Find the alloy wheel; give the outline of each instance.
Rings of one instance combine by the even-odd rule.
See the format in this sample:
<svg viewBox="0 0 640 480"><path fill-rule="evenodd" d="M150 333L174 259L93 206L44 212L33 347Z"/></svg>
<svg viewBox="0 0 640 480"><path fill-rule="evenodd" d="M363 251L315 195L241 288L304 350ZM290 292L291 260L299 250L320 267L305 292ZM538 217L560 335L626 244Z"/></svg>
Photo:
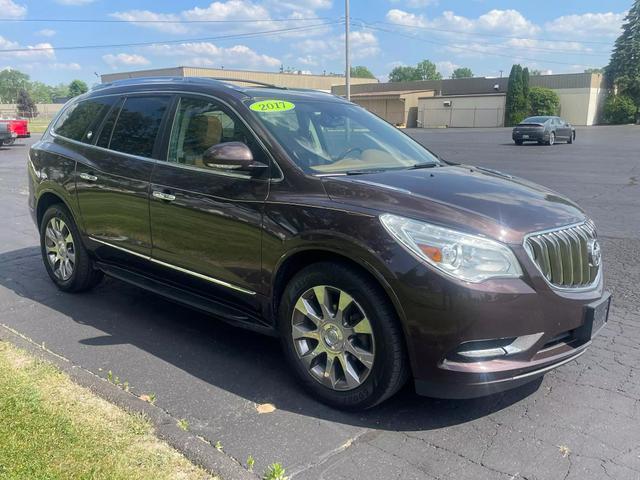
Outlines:
<svg viewBox="0 0 640 480"><path fill-rule="evenodd" d="M66 281L72 276L75 267L76 259L76 251L71 231L64 221L58 217L52 217L48 223L45 232L45 244L46 254L50 267L54 274L59 280Z"/></svg>
<svg viewBox="0 0 640 480"><path fill-rule="evenodd" d="M371 323L362 307L346 292L338 288L326 285L319 285L306 290L297 300L292 315L292 337L298 357L309 373L316 381L333 390L344 391L352 390L362 385L372 371L375 355L375 342Z"/></svg>

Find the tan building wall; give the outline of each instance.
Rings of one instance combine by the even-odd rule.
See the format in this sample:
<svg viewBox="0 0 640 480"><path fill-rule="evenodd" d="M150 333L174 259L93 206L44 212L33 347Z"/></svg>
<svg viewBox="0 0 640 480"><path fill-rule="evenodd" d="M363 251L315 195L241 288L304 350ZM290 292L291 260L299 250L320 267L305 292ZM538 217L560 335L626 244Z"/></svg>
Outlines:
<svg viewBox="0 0 640 480"><path fill-rule="evenodd" d="M154 76L196 77L219 78L231 78L256 81L287 87L319 90L329 92L333 86L345 84L344 76L332 75L308 75L288 73L219 69L195 67L173 67L162 69L154 69L106 74L101 76L102 83L106 83L129 78L136 78ZM378 83L378 79L352 78L352 85L371 83Z"/></svg>
<svg viewBox="0 0 640 480"><path fill-rule="evenodd" d="M434 96L435 91L411 91L407 92L400 91L396 92L387 92L356 94L351 97L351 100L359 105L384 119L391 124L412 127L417 126L418 108L419 97Z"/></svg>
<svg viewBox="0 0 640 480"><path fill-rule="evenodd" d="M506 97L503 93L496 95L479 95L420 98L418 108L418 125L425 128L449 127L453 128L490 127L499 127L504 126L504 116Z"/></svg>
<svg viewBox="0 0 640 480"><path fill-rule="evenodd" d="M36 104L37 109L39 117L47 118L51 118L57 114L60 109L65 105L63 104ZM0 104L0 118L4 118L15 117L17 114L17 104Z"/></svg>

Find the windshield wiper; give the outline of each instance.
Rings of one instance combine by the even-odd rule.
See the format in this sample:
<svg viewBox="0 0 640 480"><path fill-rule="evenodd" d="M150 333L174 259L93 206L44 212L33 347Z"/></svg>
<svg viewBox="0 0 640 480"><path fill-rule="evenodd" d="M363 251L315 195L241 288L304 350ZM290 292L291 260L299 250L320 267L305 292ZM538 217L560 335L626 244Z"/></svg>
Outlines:
<svg viewBox="0 0 640 480"><path fill-rule="evenodd" d="M380 173L386 171L390 169L362 169L360 170L350 170L345 172L346 175L358 175L372 173Z"/></svg>
<svg viewBox="0 0 640 480"><path fill-rule="evenodd" d="M416 164L410 167L408 167L408 169L413 170L420 169L431 168L439 166L439 164L434 162L426 162L424 163Z"/></svg>

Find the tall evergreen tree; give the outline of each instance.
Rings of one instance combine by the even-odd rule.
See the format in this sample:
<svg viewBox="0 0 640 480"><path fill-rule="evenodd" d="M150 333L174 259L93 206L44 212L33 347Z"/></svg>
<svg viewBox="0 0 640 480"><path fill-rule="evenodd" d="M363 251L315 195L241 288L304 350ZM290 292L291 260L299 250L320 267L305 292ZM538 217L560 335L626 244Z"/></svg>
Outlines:
<svg viewBox="0 0 640 480"><path fill-rule="evenodd" d="M18 115L22 117L31 118L36 117L38 113L36 105L26 89L22 88L24 89L20 89L18 93L17 104Z"/></svg>
<svg viewBox="0 0 640 480"><path fill-rule="evenodd" d="M627 95L633 99L638 107L640 107L640 0L635 0L633 5L630 9L623 25L623 32L616 41L613 53L605 72L610 87L616 86L621 94Z"/></svg>
<svg viewBox="0 0 640 480"><path fill-rule="evenodd" d="M524 99L523 110L526 116L531 109L530 92L530 77L529 70L526 66L523 70L523 95Z"/></svg>
<svg viewBox="0 0 640 480"><path fill-rule="evenodd" d="M506 97L506 103L505 122L509 127L517 124L524 119L528 112L527 98L524 89L524 73L522 68L518 63L512 67L508 82L508 89Z"/></svg>

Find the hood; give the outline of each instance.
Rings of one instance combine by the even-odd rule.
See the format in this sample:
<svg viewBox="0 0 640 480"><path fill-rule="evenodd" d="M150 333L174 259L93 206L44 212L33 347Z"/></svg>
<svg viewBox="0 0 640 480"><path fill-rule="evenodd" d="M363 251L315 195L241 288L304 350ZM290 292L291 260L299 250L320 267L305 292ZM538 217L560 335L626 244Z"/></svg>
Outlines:
<svg viewBox="0 0 640 480"><path fill-rule="evenodd" d="M480 234L509 243L520 243L524 235L528 233L567 225L583 221L585 217L581 209L571 201L552 191L536 184L498 172L481 168L459 165L413 170L401 170L350 176L324 177L324 184L328 195L334 201L431 222L468 232Z"/></svg>

